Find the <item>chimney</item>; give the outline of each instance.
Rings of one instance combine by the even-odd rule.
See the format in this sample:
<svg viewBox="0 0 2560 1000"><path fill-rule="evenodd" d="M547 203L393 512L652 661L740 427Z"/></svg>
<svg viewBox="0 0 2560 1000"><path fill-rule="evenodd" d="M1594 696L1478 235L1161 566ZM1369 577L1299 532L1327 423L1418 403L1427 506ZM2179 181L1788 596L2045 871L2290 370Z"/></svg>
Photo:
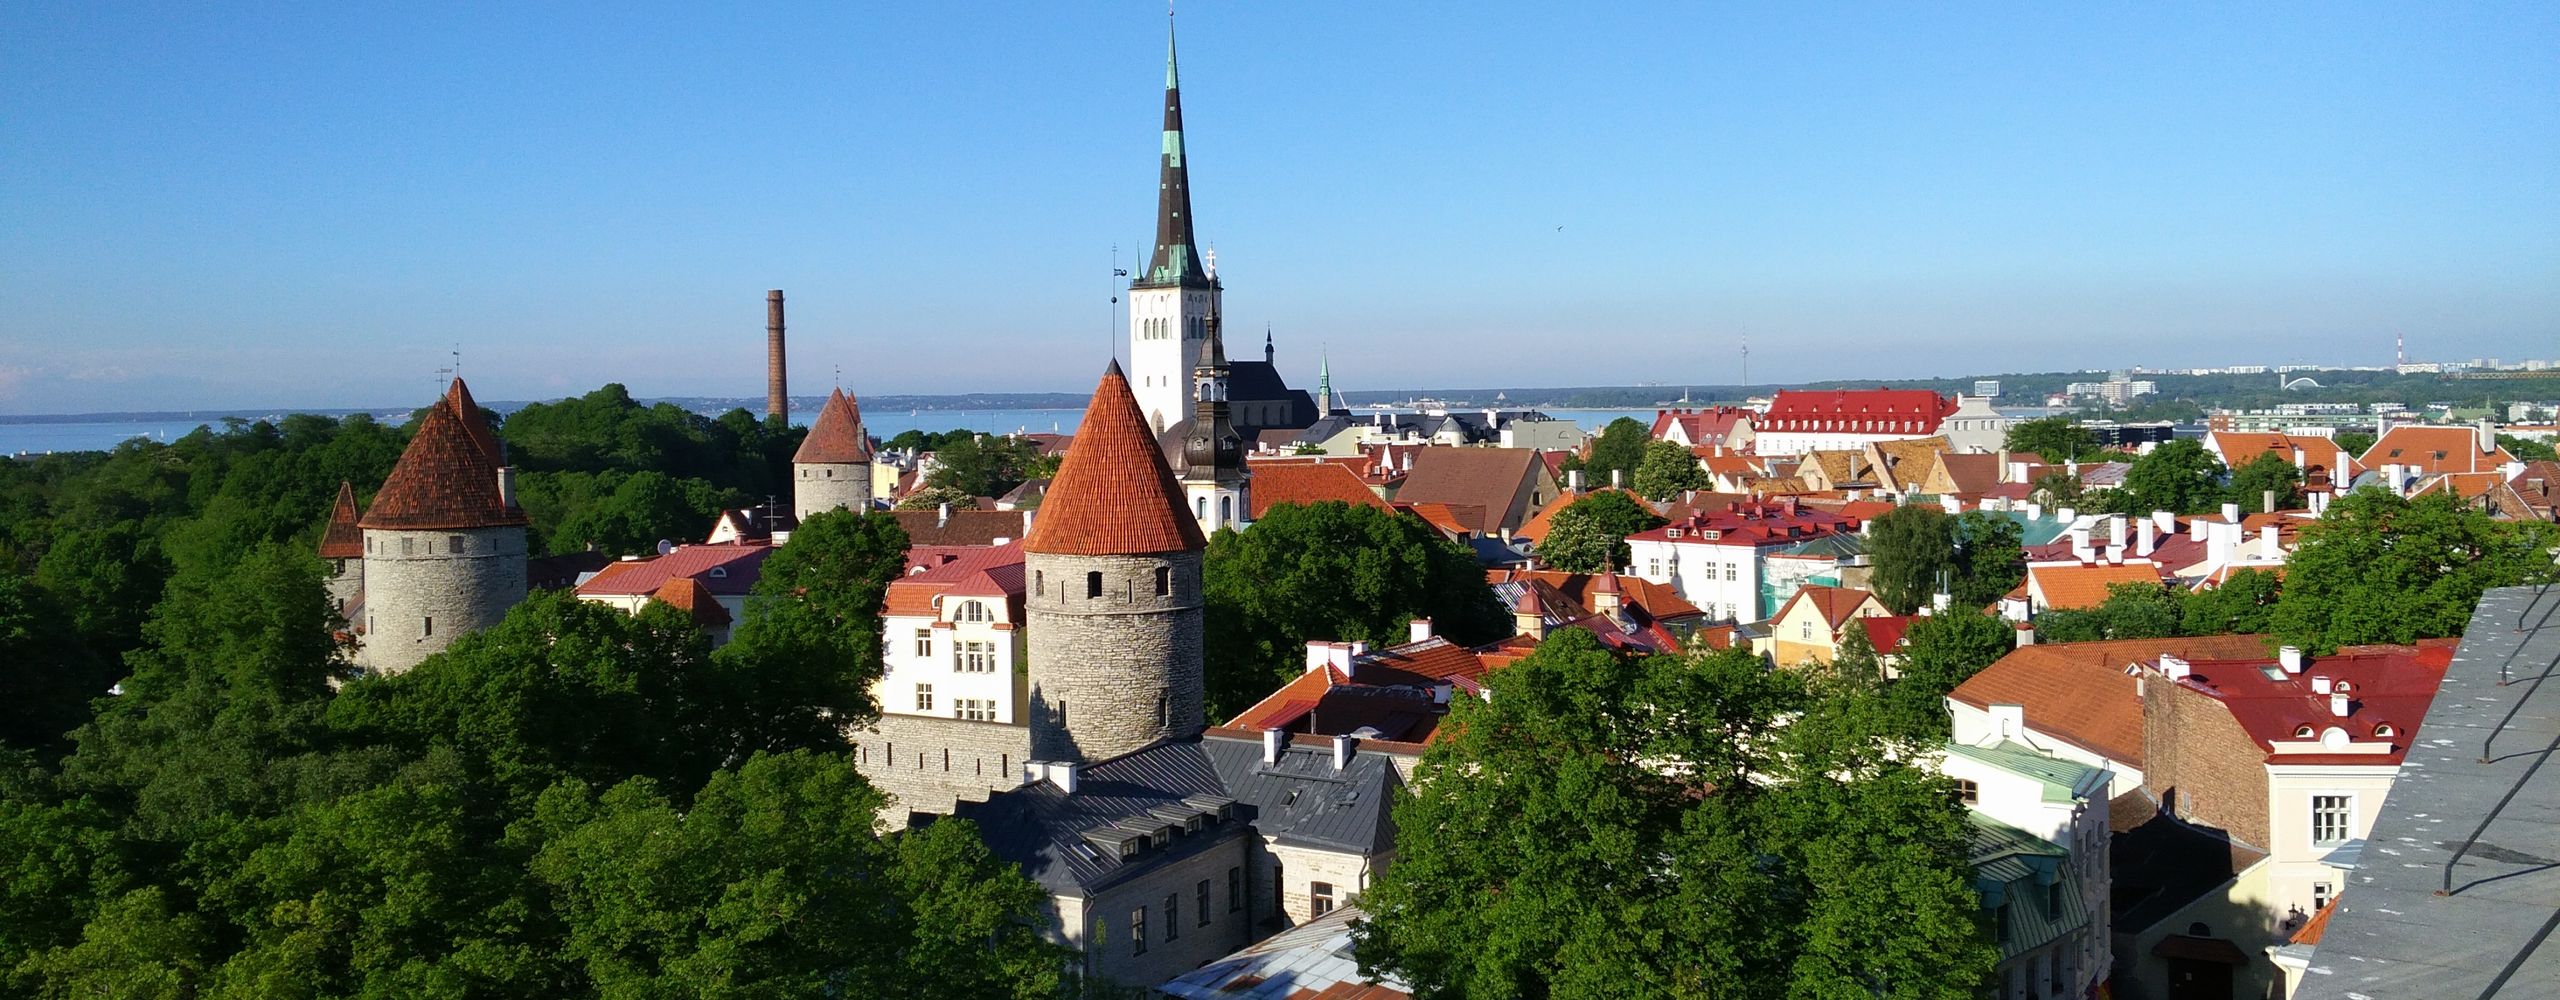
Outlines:
<svg viewBox="0 0 2560 1000"><path fill-rule="evenodd" d="M1585 492L1585 472L1579 468L1567 472L1567 480L1568 488L1571 492L1578 493Z"/></svg>
<svg viewBox="0 0 2560 1000"><path fill-rule="evenodd" d="M1418 643L1434 638L1432 618L1424 617L1418 617L1409 622L1409 642Z"/></svg>
<svg viewBox="0 0 2560 1000"><path fill-rule="evenodd" d="M2073 559L2084 564L2094 561L2094 555L2091 547L2090 530L2087 526L2079 526L2071 528L2068 535L2070 541L2070 549Z"/></svg>
<svg viewBox="0 0 2560 1000"><path fill-rule="evenodd" d="M2191 673L2191 664L2182 658L2173 655L2163 654L2158 658L2158 664L2163 674L2169 679L2174 681L2186 679Z"/></svg>
<svg viewBox="0 0 2560 1000"><path fill-rule="evenodd" d="M1263 744L1263 764L1268 765L1277 765L1281 755L1288 742L1288 735L1284 730L1277 728L1267 728L1262 730Z"/></svg>
<svg viewBox="0 0 2560 1000"><path fill-rule="evenodd" d="M496 470L497 488L500 502L503 507L514 507L518 506L514 471L511 466L501 466Z"/></svg>
<svg viewBox="0 0 2560 1000"><path fill-rule="evenodd" d="M2222 515L2224 520L2237 525L2241 519L2240 505L2236 503L2224 503L2222 507Z"/></svg>
<svg viewBox="0 0 2560 1000"><path fill-rule="evenodd" d="M2025 515L2028 520L2041 520L2043 515L2042 504L2034 502L2028 502L2025 508Z"/></svg>
<svg viewBox="0 0 2560 1000"><path fill-rule="evenodd" d="M2311 679L2311 685L2315 694L2326 695L2330 694L2332 689L2332 682L2330 678L2324 675L2313 675Z"/></svg>
<svg viewBox="0 0 2560 1000"><path fill-rule="evenodd" d="M1945 612L1950 610L1952 598L1949 593L1941 591L1933 594L1931 606L1936 612Z"/></svg>
<svg viewBox="0 0 2560 1000"><path fill-rule="evenodd" d="M775 289L768 292L768 390L767 409L768 417L781 417L787 421L789 406L787 392L784 305L783 290Z"/></svg>
<svg viewBox="0 0 2560 1000"><path fill-rule="evenodd" d="M2175 534L2176 528L2176 515L2172 512L2164 510L2155 510L2151 515L2151 519L2155 524L2159 533L2163 535Z"/></svg>
<svg viewBox="0 0 2560 1000"><path fill-rule="evenodd" d="M2127 539L2127 518L2123 515L2110 515L2107 520L2108 546L2112 549L2121 549L2125 546Z"/></svg>
<svg viewBox="0 0 2560 1000"><path fill-rule="evenodd" d="M1026 508L1021 511L1022 531L1022 537L1026 538L1030 532L1036 511L1032 508Z"/></svg>
<svg viewBox="0 0 2560 1000"><path fill-rule="evenodd" d="M2280 533L2277 525L2270 524L2261 527L2260 538L2261 545L2259 554L2262 560L2276 561L2283 559L2283 551L2280 544Z"/></svg>
<svg viewBox="0 0 2560 1000"><path fill-rule="evenodd" d="M1611 486L1614 488L1623 488L1624 469L1611 469Z"/></svg>
<svg viewBox="0 0 2560 1000"><path fill-rule="evenodd" d="M2279 662L2284 672L2291 675L2300 675L2305 668L2303 651L2300 647L2287 645L2279 648Z"/></svg>
<svg viewBox="0 0 2560 1000"><path fill-rule="evenodd" d="M2351 696L2343 691L2330 694L2330 710L2333 716L2341 718L2349 717L2352 710Z"/></svg>
<svg viewBox="0 0 2560 1000"><path fill-rule="evenodd" d="M2262 491L2262 513L2273 513L2276 509L2276 492L2271 489Z"/></svg>
<svg viewBox="0 0 2560 1000"><path fill-rule="evenodd" d="M2476 422L2477 451L2479 455L2486 455L2496 450L2495 428L2489 418L2483 417ZM2470 471L2478 471L2476 458L2469 465Z"/></svg>
<svg viewBox="0 0 2560 1000"><path fill-rule="evenodd" d="M938 505L936 528L947 527L952 505L946 502Z"/></svg>
<svg viewBox="0 0 2560 1000"><path fill-rule="evenodd" d="M1045 781L1059 789L1062 793L1073 795L1077 789L1080 770L1080 764L1070 761L1027 761L1024 765L1027 781Z"/></svg>
<svg viewBox="0 0 2560 1000"><path fill-rule="evenodd" d="M2019 704L1992 704L1989 713L1996 732L2002 739L2022 739L2024 726L2023 706Z"/></svg>
<svg viewBox="0 0 2560 1000"><path fill-rule="evenodd" d="M2077 520L2077 509L2067 506L2057 507L2055 512L2057 519L2063 522L2067 525Z"/></svg>
<svg viewBox="0 0 2560 1000"><path fill-rule="evenodd" d="M1365 650L1365 644L1335 642L1311 641L1306 643L1305 666L1307 672L1313 672L1329 667L1340 669L1347 678L1352 675L1357 656Z"/></svg>
<svg viewBox="0 0 2560 1000"><path fill-rule="evenodd" d="M2136 555L2146 557L2152 555L2156 544L2157 528L2153 520L2146 518L2138 522L2135 540L2136 544Z"/></svg>

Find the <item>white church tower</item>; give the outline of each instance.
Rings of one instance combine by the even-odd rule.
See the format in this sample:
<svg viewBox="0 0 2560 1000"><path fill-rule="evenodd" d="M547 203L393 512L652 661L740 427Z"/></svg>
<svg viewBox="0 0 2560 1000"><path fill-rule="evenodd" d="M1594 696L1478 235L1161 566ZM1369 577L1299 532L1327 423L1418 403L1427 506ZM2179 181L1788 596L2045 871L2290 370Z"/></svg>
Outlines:
<svg viewBox="0 0 2560 1000"><path fill-rule="evenodd" d="M1152 430L1159 433L1185 417L1193 407L1192 367L1220 309L1221 286L1204 263L1195 237L1188 186L1176 60L1169 29L1157 234L1150 262L1132 281L1130 291L1130 380L1133 393Z"/></svg>

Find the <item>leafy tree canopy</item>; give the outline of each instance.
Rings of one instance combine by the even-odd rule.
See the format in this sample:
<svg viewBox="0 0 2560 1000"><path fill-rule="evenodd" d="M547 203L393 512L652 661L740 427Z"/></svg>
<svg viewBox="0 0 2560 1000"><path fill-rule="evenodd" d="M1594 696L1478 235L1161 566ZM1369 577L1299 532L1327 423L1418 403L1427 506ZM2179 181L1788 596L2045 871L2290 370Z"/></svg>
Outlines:
<svg viewBox="0 0 2560 1000"><path fill-rule="evenodd" d="M1001 496L1035 475L1054 471L1054 462L1044 462L1035 444L1028 439L984 434L976 434L947 442L934 452L935 468L927 478L927 486L956 491L968 497Z"/></svg>
<svg viewBox="0 0 2560 1000"><path fill-rule="evenodd" d="M1907 505L1898 507L1870 521L1864 546L1873 563L1870 588L1884 605L1895 614L1910 614L1929 604L1943 577L1954 573L1956 520L1935 506Z"/></svg>
<svg viewBox="0 0 2560 1000"><path fill-rule="evenodd" d="M2059 464L2077 458L2084 459L2100 450L2095 437L2069 416L2055 416L2016 422L2010 425L2005 438L2005 449L2012 452L2034 453L2048 463Z"/></svg>
<svg viewBox="0 0 2560 1000"><path fill-rule="evenodd" d="M2298 509L2303 504L2302 473L2290 460L2272 453L2266 453L2232 471L2226 494L2227 502L2240 504L2242 511L2259 511L2265 508L2267 493L2274 494L2275 510Z"/></svg>
<svg viewBox="0 0 2560 1000"><path fill-rule="evenodd" d="M2371 486L2337 498L2319 520L2303 527L2298 548L2288 558L2272 624L2284 643L2324 654L2341 645L2411 642L2419 638L2460 634L2481 594L2488 588L2549 581L2554 573L2551 550L2560 543L2560 529L2546 523L2496 520L2439 492L2411 500Z"/></svg>
<svg viewBox="0 0 2560 1000"><path fill-rule="evenodd" d="M1660 501L1669 500L1686 490L1705 489L1711 482L1711 477L1688 448L1671 441L1650 441L1644 447L1640 461L1631 478L1631 484L1636 491L1649 499Z"/></svg>
<svg viewBox="0 0 2560 1000"><path fill-rule="evenodd" d="M2222 464L2194 440L2179 439L2159 444L2151 452L2136 459L2128 471L2123 486L2108 493L2109 510L2121 513L2146 513L2160 509L2180 513L2201 513L2217 510L2224 497Z"/></svg>
<svg viewBox="0 0 2560 1000"><path fill-rule="evenodd" d="M1550 520L1547 534L1538 542L1535 552L1539 561L1551 569L1579 573L1595 573L1612 568L1628 568L1631 552L1625 540L1628 536L1661 526L1666 521L1628 493L1602 489L1575 497Z"/></svg>
<svg viewBox="0 0 2560 1000"><path fill-rule="evenodd" d="M1494 597L1473 554L1415 517L1337 501L1273 506L1249 531L1219 533L1210 540L1205 571L1209 715L1220 719L1251 705L1301 670L1305 643L1312 640L1365 641L1379 645L1401 643L1413 618L1432 618L1436 632L1464 645L1485 642L1509 633L1510 616Z"/></svg>
<svg viewBox="0 0 2560 1000"><path fill-rule="evenodd" d="M1581 467L1587 484L1592 487L1612 485L1632 486L1635 473L1643 461L1651 433L1646 425L1627 416L1610 421L1593 440Z"/></svg>

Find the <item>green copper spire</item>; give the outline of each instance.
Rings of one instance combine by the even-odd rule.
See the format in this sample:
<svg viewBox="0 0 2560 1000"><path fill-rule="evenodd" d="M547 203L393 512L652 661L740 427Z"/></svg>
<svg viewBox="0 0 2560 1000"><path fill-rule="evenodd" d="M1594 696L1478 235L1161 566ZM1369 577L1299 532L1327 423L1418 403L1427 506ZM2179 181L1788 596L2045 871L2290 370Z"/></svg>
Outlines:
<svg viewBox="0 0 2560 1000"><path fill-rule="evenodd" d="M1132 287L1216 287L1203 265L1192 223L1174 37L1169 24L1165 103L1160 170L1159 223L1154 250L1147 267L1132 280Z"/></svg>

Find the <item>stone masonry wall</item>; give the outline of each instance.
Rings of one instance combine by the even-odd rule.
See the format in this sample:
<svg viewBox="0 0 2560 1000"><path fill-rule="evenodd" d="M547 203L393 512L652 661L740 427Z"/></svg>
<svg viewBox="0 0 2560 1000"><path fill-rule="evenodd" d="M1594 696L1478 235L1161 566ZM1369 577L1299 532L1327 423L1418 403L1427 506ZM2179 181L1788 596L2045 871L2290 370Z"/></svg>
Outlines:
<svg viewBox="0 0 2560 1000"><path fill-rule="evenodd" d="M526 536L521 526L454 530L364 531L365 634L359 661L367 670L397 674L445 648L457 637L496 624L527 592ZM457 537L464 543L458 553L451 544Z"/></svg>
<svg viewBox="0 0 2560 1000"><path fill-rule="evenodd" d="M1227 871L1246 866L1246 852L1257 839L1228 823L1224 842L1126 882L1109 886L1078 908L1060 908L1080 915L1079 926L1067 927L1068 944L1086 951L1088 971L1114 983L1141 988L1164 981L1239 950L1254 939L1252 907L1237 912L1227 907ZM1131 911L1146 907L1147 951L1137 955L1129 937ZM1168 940L1164 902L1167 895L1176 898L1176 936ZM1209 882L1211 905L1205 927L1198 906L1198 883Z"/></svg>
<svg viewBox="0 0 2560 1000"><path fill-rule="evenodd" d="M1024 761L1030 759L1030 732L1026 726L884 713L871 725L849 731L858 771L894 799L882 816L894 828L904 828L909 811L943 815L952 814L959 800L985 801L991 792L1020 786Z"/></svg>
<svg viewBox="0 0 2560 1000"><path fill-rule="evenodd" d="M795 464L794 499L796 518L805 519L814 514L839 508L863 511L869 509L872 493L872 470L870 464Z"/></svg>
<svg viewBox="0 0 2560 1000"><path fill-rule="evenodd" d="M2142 677L2144 704L2144 786L2182 821L2223 831L2231 840L2262 849L2269 845L2268 780L2264 762L2266 753L2215 698L2175 683L2147 668Z"/></svg>
<svg viewBox="0 0 2560 1000"><path fill-rule="evenodd" d="M1204 727L1203 634L1200 552L1177 552L1143 556L1073 556L1033 553L1026 558L1034 579L1025 603L1029 611L1029 713L1034 754L1043 759L1101 760L1137 749L1159 739L1194 735ZM1154 582L1157 568L1170 570L1170 594L1157 595ZM1101 574L1101 596L1089 596L1088 574Z"/></svg>
<svg viewBox="0 0 2560 1000"><path fill-rule="evenodd" d="M325 588L334 608L342 613L364 593L364 558L359 557L329 560L332 569L325 583Z"/></svg>

